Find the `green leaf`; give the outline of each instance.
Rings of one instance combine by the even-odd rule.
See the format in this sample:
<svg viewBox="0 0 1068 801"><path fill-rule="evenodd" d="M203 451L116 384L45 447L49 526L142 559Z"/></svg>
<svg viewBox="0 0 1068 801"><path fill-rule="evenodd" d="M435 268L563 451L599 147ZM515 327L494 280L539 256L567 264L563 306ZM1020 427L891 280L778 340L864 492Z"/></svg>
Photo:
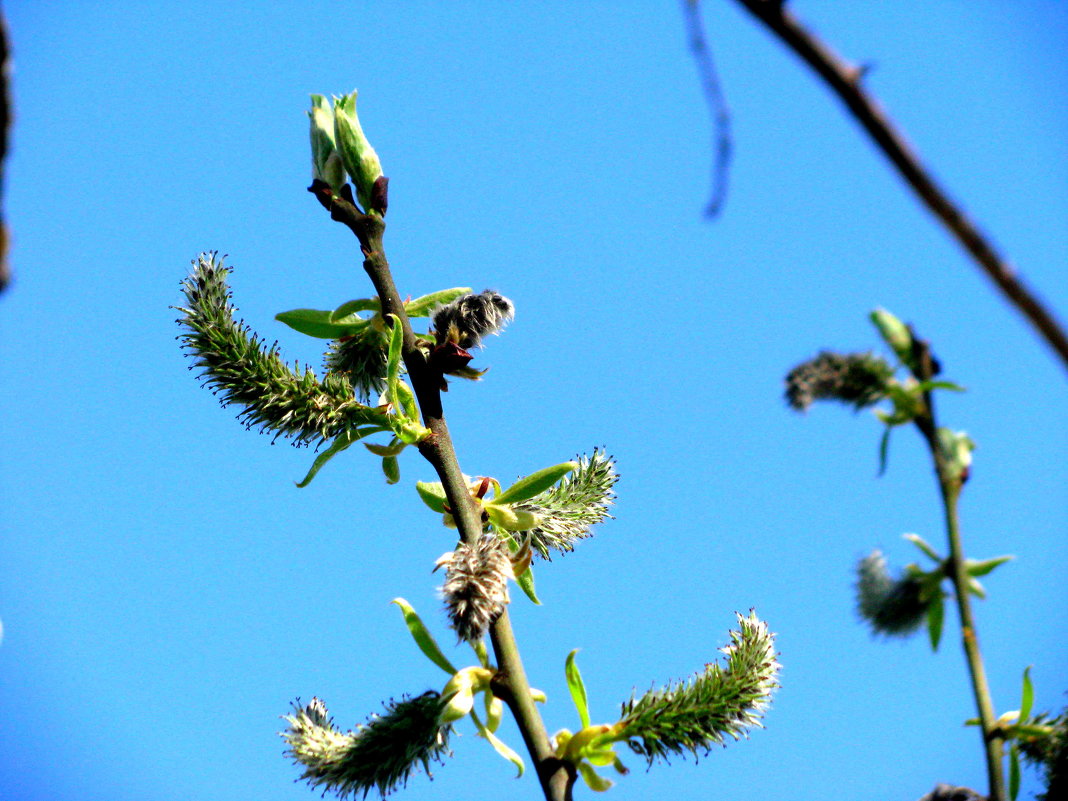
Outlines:
<svg viewBox="0 0 1068 801"><path fill-rule="evenodd" d="M579 649L574 649L569 654L565 663L565 674L570 694L580 718L582 728L590 727L591 723L589 714L587 694L581 674L575 661L575 657Z"/></svg>
<svg viewBox="0 0 1068 801"><path fill-rule="evenodd" d="M1019 792L1021 777L1018 748L1015 743L1009 747L1009 790L1010 798L1015 801Z"/></svg>
<svg viewBox="0 0 1068 801"><path fill-rule="evenodd" d="M926 555L937 563L941 564L944 561L934 548L918 535L910 533L902 536L907 540L911 542Z"/></svg>
<svg viewBox="0 0 1068 801"><path fill-rule="evenodd" d="M397 389L400 401L400 407L405 417L409 420L416 422L419 420L419 414L414 395L411 389L405 381L402 379L397 382Z"/></svg>
<svg viewBox="0 0 1068 801"><path fill-rule="evenodd" d="M968 588L969 592L977 596L982 600L986 600L987 596L985 589L981 583L976 579L970 577L968 580Z"/></svg>
<svg viewBox="0 0 1068 801"><path fill-rule="evenodd" d="M952 382L944 381L925 381L918 384L917 388L922 391L928 391L936 389L942 389L957 392L967 392L966 388Z"/></svg>
<svg viewBox="0 0 1068 801"><path fill-rule="evenodd" d="M518 585L527 597L536 605L542 605L536 594L532 567L528 567L523 573L516 577L516 581Z"/></svg>
<svg viewBox="0 0 1068 801"><path fill-rule="evenodd" d="M1018 721L1023 722L1030 717L1034 699L1034 690L1030 675L1031 666L1027 666L1023 674L1021 701Z"/></svg>
<svg viewBox="0 0 1068 801"><path fill-rule="evenodd" d="M431 435L431 431L416 421L409 420L405 418L391 415L389 419L394 434L403 442L410 445L419 443Z"/></svg>
<svg viewBox="0 0 1068 801"><path fill-rule="evenodd" d="M418 493L425 504L432 510L440 514L444 514L447 503L447 498L443 486L440 482L416 482L416 488Z"/></svg>
<svg viewBox="0 0 1068 801"><path fill-rule="evenodd" d="M944 596L940 595L936 598L932 599L928 605L927 610L927 625L932 651L937 652L943 628L944 616Z"/></svg>
<svg viewBox="0 0 1068 801"><path fill-rule="evenodd" d="M349 447L361 438L359 434L359 428L355 431L349 429L338 435L328 447L318 454L303 480L295 484L299 488L304 488L311 482L323 466L335 456Z"/></svg>
<svg viewBox="0 0 1068 801"><path fill-rule="evenodd" d="M401 354L403 337L402 327L399 318L395 315L391 314L392 325L387 360L387 373L386 377L388 396L395 414L402 414L403 407L397 386L400 379Z"/></svg>
<svg viewBox="0 0 1068 801"><path fill-rule="evenodd" d="M502 719L503 713L503 703L500 698L495 697L491 692L487 691L483 693L487 719L485 724L487 729L492 732L496 732Z"/></svg>
<svg viewBox="0 0 1068 801"><path fill-rule="evenodd" d="M398 606L401 610L408 629L419 648L428 659L448 674L455 675L458 671L443 654L433 637L414 609L405 599L398 597L391 602Z"/></svg>
<svg viewBox="0 0 1068 801"><path fill-rule="evenodd" d="M887 466L889 441L892 427L888 424L881 438L879 449L879 466L878 475L881 476L885 473Z"/></svg>
<svg viewBox="0 0 1068 801"><path fill-rule="evenodd" d="M521 757L513 750L505 744L490 731L481 721L473 709L470 714L477 728L479 735L488 740L498 754L514 765L517 769L517 778L522 776L525 769L525 765Z"/></svg>
<svg viewBox="0 0 1068 801"><path fill-rule="evenodd" d="M373 443L363 443L364 447L374 454L381 457L392 456L399 456L402 451L407 447L407 444L394 437L388 445L381 445Z"/></svg>
<svg viewBox="0 0 1068 801"><path fill-rule="evenodd" d="M1011 555L1007 555L984 560L965 560L965 569L968 575L975 577L986 575L1002 564L1003 564L1016 558Z"/></svg>
<svg viewBox="0 0 1068 801"><path fill-rule="evenodd" d="M361 311L369 311L380 312L381 307L378 298L371 299L358 299L348 301L337 308L331 313L331 321L337 321Z"/></svg>
<svg viewBox="0 0 1068 801"><path fill-rule="evenodd" d="M498 496L493 499L494 504L513 504L528 500L551 487L566 475L578 468L578 463L570 461L543 469L519 480Z"/></svg>
<svg viewBox="0 0 1068 801"><path fill-rule="evenodd" d="M399 482L400 478L399 462L396 456L385 456L382 460L382 469L388 484L393 485Z"/></svg>
<svg viewBox="0 0 1068 801"><path fill-rule="evenodd" d="M1052 726L1029 724L1016 724L1010 727L1010 736L1034 738L1047 738L1053 735L1055 730Z"/></svg>
<svg viewBox="0 0 1068 801"><path fill-rule="evenodd" d="M527 569L515 577L517 583L527 597L536 605L542 605L536 594L532 566L528 565ZM502 538L510 550L512 554L518 553L523 546L510 535ZM515 567L515 561L512 566Z"/></svg>
<svg viewBox="0 0 1068 801"><path fill-rule="evenodd" d="M472 294L472 289L468 287L462 287L444 290L422 296L405 304L405 311L409 317L427 317L436 306L446 304L466 294Z"/></svg>
<svg viewBox="0 0 1068 801"><path fill-rule="evenodd" d="M595 792L605 792L613 786L613 782L597 774L592 765L588 762L582 761L577 764L576 768L589 789Z"/></svg>
<svg viewBox="0 0 1068 801"><path fill-rule="evenodd" d="M477 657L481 666L488 668L490 663L489 662L488 654L484 640L481 638L473 642L469 642Z"/></svg>
<svg viewBox="0 0 1068 801"><path fill-rule="evenodd" d="M354 315L338 319L333 319L333 312L309 309L295 309L275 315L275 319L287 325L300 333L317 338L328 339L337 339L357 333L369 323Z"/></svg>

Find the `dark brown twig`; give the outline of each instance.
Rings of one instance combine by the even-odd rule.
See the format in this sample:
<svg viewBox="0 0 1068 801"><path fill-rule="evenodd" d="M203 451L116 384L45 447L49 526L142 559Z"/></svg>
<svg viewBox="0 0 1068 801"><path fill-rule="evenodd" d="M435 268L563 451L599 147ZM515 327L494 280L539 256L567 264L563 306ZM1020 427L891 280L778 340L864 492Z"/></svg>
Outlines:
<svg viewBox="0 0 1068 801"><path fill-rule="evenodd" d="M331 213L331 218L349 227L359 240L364 259L363 265L379 297L383 316L395 315L403 330L402 356L426 426L433 434L418 444L419 452L437 471L462 540L474 545L482 535L481 509L472 497L459 465L444 416L441 399L441 373L435 370L417 344L400 294L395 285L382 243L386 223L379 214L363 214L354 204L350 193L344 193L342 198L332 197L328 187L317 181L309 189ZM576 774L574 767L556 757L543 721L535 705L511 626L508 612L504 611L491 626L490 637L499 671L494 681L495 690L512 712L535 766L546 801L571 801ZM383 183L377 208L385 209L385 187Z"/></svg>
<svg viewBox="0 0 1068 801"><path fill-rule="evenodd" d="M12 115L9 85L10 66L9 61L10 55L9 42L6 21L0 11L0 293L10 284L11 276L8 255L9 238L7 224L2 208L2 200L4 180L4 168L9 146L9 139Z"/></svg>
<svg viewBox="0 0 1068 801"><path fill-rule="evenodd" d="M910 187L933 214L940 219L950 232L1006 297L1035 327L1068 368L1068 335L1053 315L1017 275L1014 269L936 182L874 98L862 87L863 68L849 64L805 28L780 0L736 0L739 4L762 22L785 44L812 67L841 100Z"/></svg>

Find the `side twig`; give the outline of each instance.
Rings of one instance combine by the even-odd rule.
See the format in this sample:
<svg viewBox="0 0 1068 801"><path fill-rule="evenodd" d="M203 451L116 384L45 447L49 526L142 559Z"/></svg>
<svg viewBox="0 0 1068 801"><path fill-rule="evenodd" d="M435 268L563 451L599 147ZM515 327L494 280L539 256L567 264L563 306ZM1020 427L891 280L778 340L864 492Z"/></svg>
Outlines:
<svg viewBox="0 0 1068 801"><path fill-rule="evenodd" d="M395 286L382 243L385 227L383 218L375 214L365 215L344 199L335 198L329 206L332 218L348 226L359 239L364 259L363 265L380 300L382 316L395 315L402 325L403 341L402 355L422 413L424 424L433 434L418 445L420 452L436 471L443 486L461 537L468 544L475 545L483 532L481 512L471 495L460 468L442 409L440 388L441 375L435 373L418 347L400 294ZM491 627L490 636L499 672L493 682L495 692L510 708L535 766L546 801L571 801L576 774L574 767L555 756L543 721L533 699L506 609Z"/></svg>
<svg viewBox="0 0 1068 801"><path fill-rule="evenodd" d="M715 218L721 213L727 197L732 147L730 114L705 34L700 12L699 0L682 0L683 11L689 45L697 67L703 95L711 117L713 127L712 136L713 160L711 171L710 197L705 209L705 215L709 218Z"/></svg>
<svg viewBox="0 0 1068 801"><path fill-rule="evenodd" d="M809 64L839 98L924 204L940 220L1014 307L1029 320L1068 368L1068 336L1057 320L975 225L936 182L874 98L861 85L864 69L848 63L805 28L780 0L736 0L739 4L759 20L788 47Z"/></svg>

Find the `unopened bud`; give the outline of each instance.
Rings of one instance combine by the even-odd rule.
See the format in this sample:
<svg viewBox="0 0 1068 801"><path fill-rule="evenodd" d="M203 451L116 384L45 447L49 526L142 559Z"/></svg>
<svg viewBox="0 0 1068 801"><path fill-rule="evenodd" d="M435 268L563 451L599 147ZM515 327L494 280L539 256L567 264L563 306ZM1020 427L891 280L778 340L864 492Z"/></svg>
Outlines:
<svg viewBox="0 0 1068 801"><path fill-rule="evenodd" d="M906 366L912 366L914 361L913 348L913 337L911 332L905 324L893 314L882 308L878 308L870 314L871 319L886 342Z"/></svg>
<svg viewBox="0 0 1068 801"><path fill-rule="evenodd" d="M337 149L345 169L355 186L357 198L363 210L367 212L374 210L372 199L375 183L383 174L380 162L376 153L364 134L356 113L357 91L350 94L334 98L334 137Z"/></svg>
<svg viewBox="0 0 1068 801"><path fill-rule="evenodd" d="M324 96L311 94L312 108L307 112L310 119L310 134L312 155L313 179L323 181L337 192L345 182L345 173L341 158L335 147L334 124L333 112Z"/></svg>

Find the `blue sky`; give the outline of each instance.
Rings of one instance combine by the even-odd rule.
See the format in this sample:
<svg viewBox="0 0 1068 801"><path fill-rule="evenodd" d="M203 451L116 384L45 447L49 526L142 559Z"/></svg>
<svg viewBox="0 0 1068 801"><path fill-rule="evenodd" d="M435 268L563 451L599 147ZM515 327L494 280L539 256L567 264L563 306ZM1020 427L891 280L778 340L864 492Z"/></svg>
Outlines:
<svg viewBox="0 0 1068 801"><path fill-rule="evenodd" d="M278 310L329 307L369 293L353 238L308 196L307 95L360 90L359 114L391 180L387 248L402 295L460 285L497 288L516 302L516 322L477 357L487 379L452 386L445 408L465 472L508 479L604 445L619 461L617 516L574 553L536 570L542 608L517 599L511 613L532 683L549 693L548 729L577 726L562 677L565 654L578 646L595 718L610 722L630 692L691 674L716 655L736 612L754 607L779 635L783 685L761 731L700 761L645 769L635 755L611 798L916 799L940 780L983 787L985 779L962 656L951 627L937 656L923 640L875 641L854 616L852 565L877 546L899 567L915 557L902 532L944 543L929 461L912 431L896 432L888 474L875 477L879 427L869 414L819 407L800 418L782 404L782 375L821 348L876 349L866 313L882 305L914 323L967 393L941 402L942 423L969 431L980 447L961 509L969 556L1018 555L985 583L992 596L976 612L996 706L1016 708L1021 670L1033 663L1038 708L1061 708L1067 667L1065 371L902 186L823 87L731 2L706 1L705 21L733 116L735 155L726 214L706 222L709 128L677 3L405 4L9 3L17 122L5 180L15 282L0 302L4 393L0 567L0 795L13 801L312 799L275 735L292 698L320 695L343 727L353 726L390 697L442 686L446 677L417 654L390 599L406 596L448 643L431 563L453 544L411 489L431 471L412 453L402 458L402 484L387 488L372 457L346 452L304 490L294 488L313 455L245 430L194 381L174 339L178 283L200 250L227 252L242 316L290 357L318 365L320 346L272 321ZM845 55L875 65L868 82L937 174L1062 317L1068 313L1067 9L1053 1L850 4L811 1L796 10ZM465 727L449 763L411 781L403 798L539 797L532 777L513 783L511 769ZM1022 798L1040 785L1028 773ZM501 736L520 746L510 722Z"/></svg>

